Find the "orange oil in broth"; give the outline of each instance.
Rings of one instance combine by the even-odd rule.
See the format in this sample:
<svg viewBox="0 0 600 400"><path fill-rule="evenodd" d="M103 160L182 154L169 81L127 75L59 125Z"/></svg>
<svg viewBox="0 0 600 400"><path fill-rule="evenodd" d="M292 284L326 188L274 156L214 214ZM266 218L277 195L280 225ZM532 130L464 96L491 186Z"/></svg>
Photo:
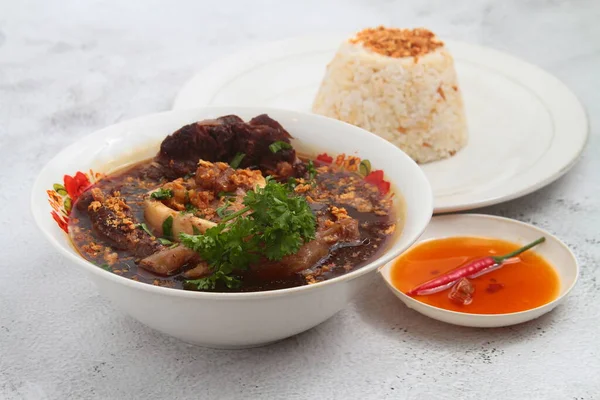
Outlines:
<svg viewBox="0 0 600 400"><path fill-rule="evenodd" d="M519 262L504 265L499 269L470 280L475 287L472 304L466 305L456 304L447 297L451 289L425 296L414 296L417 300L443 309L476 314L497 314L523 311L543 305L555 299L559 294L560 283L557 273L545 259L536 253L535 248L519 255ZM499 256L518 249L520 245L501 240L475 237L454 237L443 239L433 240L422 243L401 256L392 267L391 276L393 285L404 293L425 282L472 261L487 256ZM498 284L503 286L498 289Z"/></svg>

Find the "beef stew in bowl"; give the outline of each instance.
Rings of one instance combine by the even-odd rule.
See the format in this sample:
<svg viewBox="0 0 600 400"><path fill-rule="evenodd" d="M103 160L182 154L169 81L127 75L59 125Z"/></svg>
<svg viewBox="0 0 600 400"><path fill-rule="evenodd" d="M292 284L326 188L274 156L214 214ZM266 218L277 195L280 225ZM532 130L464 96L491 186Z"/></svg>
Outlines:
<svg viewBox="0 0 600 400"><path fill-rule="evenodd" d="M397 147L361 129L329 118L287 110L238 107L207 107L153 114L120 123L95 132L75 142L56 155L40 172L32 190L31 203L32 214L41 231L66 262L55 267L76 266L78 271L85 271L103 296L109 299L116 307L149 327L191 343L220 348L251 347L282 339L309 329L333 316L362 290L370 286L376 270L397 256L417 239L431 218L433 203L431 188L422 170ZM132 274L128 276L119 257L130 251L105 236L112 231L94 232L88 208L82 206L95 200L111 209L118 201L109 197L124 197L135 228L127 231L137 236L146 228L155 239L148 243L161 249L180 244L175 237L178 227L175 216L188 216L182 222L198 217L207 229L202 236L192 228L190 245L199 256L209 247L198 243L200 238L218 238L227 229L205 232L227 219L229 224L241 215L239 231L266 233L265 224L272 216L246 211L233 215L249 195L247 206L256 206L271 198L283 199L285 209L297 209L304 218L294 225L293 253L307 243L319 243L320 219L329 219L335 224L344 212L330 207L321 210L310 201L330 202L356 220L369 208L361 203L348 204L353 194L346 194L344 199L330 199L331 190L351 190L335 187L353 185L343 178L361 181L392 212L362 221L371 224L386 221L396 226L362 265L360 260L347 273L343 267L309 274L290 269L298 286L289 285L289 280L262 276L260 291L249 275L271 262L249 263L248 270L232 271L221 269L225 276L240 280L240 286L229 288L226 281L219 279L213 289L200 282L191 287L183 287L183 280L195 281L209 276L182 276L199 265L185 264L173 273L161 276L138 265L144 257L131 255ZM210 189L199 186L194 177L180 174L196 174L200 161L179 163L157 157L166 136L188 125L225 115L239 115L245 122L265 112L292 135L294 139L277 139L292 146L295 154L283 153L274 165L263 153L247 151L257 142L248 142L244 149L226 146L227 157L219 158L218 147L209 147L204 157L208 169L236 167L231 175L247 169L264 177L264 188L254 184L251 190L242 185L244 197L222 193L207 203L207 213L185 213L180 209L190 203L201 209L200 198L187 200L179 185L198 193ZM158 179L151 186L136 188L137 194L110 185L125 174L150 166L175 165L177 175L146 176L147 180ZM350 230L334 232L333 243L326 243L327 259L324 266L345 254L354 255L343 245L356 245ZM75 226L102 246L93 263L81 255L85 250L77 248ZM162 226L166 219L159 211L146 217L143 203L147 200L173 216L173 222ZM198 149L198 143L190 141L178 147L170 143L169 155L177 148L185 154L188 148ZM267 155L289 150L285 144L271 142ZM316 188L312 188L310 160L320 175L314 178ZM281 255L266 253L259 243L259 254L262 260ZM272 224L274 237L278 237L286 224ZM251 164L243 164L238 153L251 154ZM134 269L147 276L146 282L133 279ZM178 278L182 288L161 284ZM223 197L231 197L227 208L219 208ZM314 191L313 197L299 193L307 187ZM314 238L311 229L302 229L314 218ZM145 222L154 215L163 216L156 222ZM358 225L361 241L368 233ZM318 181L330 188L320 193ZM324 246L319 247L313 256L324 254ZM89 197L96 187L98 200ZM228 245L215 249L224 254ZM296 158L307 167L303 172ZM235 242L218 240L219 245ZM131 228L130 221L118 219ZM364 249L373 242L359 244Z"/></svg>
<svg viewBox="0 0 600 400"><path fill-rule="evenodd" d="M108 175L86 188L73 205L68 224L69 235L79 253L86 259L111 272L138 281L171 288L228 292L273 290L316 283L342 275L368 264L385 250L388 240L401 225L402 217L393 208L393 194L381 171L371 171L370 162L354 156L339 155L335 160L325 152L313 157L299 155L290 143L291 135L277 122L266 115L259 115L246 123L237 116L230 115L187 125L165 138L156 157Z"/></svg>

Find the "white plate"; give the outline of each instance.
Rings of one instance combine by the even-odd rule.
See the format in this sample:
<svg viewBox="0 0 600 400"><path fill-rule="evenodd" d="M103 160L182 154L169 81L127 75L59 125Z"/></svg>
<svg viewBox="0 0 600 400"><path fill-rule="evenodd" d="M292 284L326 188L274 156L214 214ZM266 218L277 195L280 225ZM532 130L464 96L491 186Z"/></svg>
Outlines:
<svg viewBox="0 0 600 400"><path fill-rule="evenodd" d="M545 242L535 247L534 251L541 255L553 266L559 277L561 286L558 297L554 300L539 307L520 312L501 314L473 314L451 311L425 304L401 292L392 285L390 274L393 261L385 265L380 271L388 286L409 308L434 319L457 325L482 328L508 326L525 322L539 317L544 314L549 312L562 302L574 286L578 278L579 270L577 260L569 248L556 237L541 229L525 223L505 218L486 215L470 214L460 214L458 215L438 216L433 218L416 245L426 240L456 236L466 236L491 237L522 244L528 243L542 236L546 238Z"/></svg>
<svg viewBox="0 0 600 400"><path fill-rule="evenodd" d="M569 89L556 78L537 67L495 50L465 43L445 41L455 59L457 72L466 104L470 138L468 146L451 158L422 166L433 187L435 198L435 212L439 213L471 209L499 203L528 194L550 183L565 173L576 161L586 143L588 131L587 119L583 107ZM275 42L236 53L211 65L198 74L182 88L174 104L175 109L214 105L237 105L277 107L309 112L328 63L344 37L336 35L299 38Z"/></svg>

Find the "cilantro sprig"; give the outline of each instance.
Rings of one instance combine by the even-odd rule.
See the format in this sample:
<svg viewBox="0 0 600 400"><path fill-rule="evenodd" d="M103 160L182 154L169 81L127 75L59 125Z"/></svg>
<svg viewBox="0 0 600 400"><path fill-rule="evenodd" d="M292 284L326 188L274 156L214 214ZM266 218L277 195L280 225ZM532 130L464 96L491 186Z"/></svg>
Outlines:
<svg viewBox="0 0 600 400"><path fill-rule="evenodd" d="M305 198L297 195L288 185L279 183L268 177L265 186L248 192L243 200L244 208L224 217L218 225L209 229L202 235L181 234L180 238L183 245L196 251L211 267L213 274L204 278L186 281L186 283L200 290L213 290L220 281L230 288L240 287L241 282L235 272L244 270L261 259L280 260L285 256L296 253L305 242L314 239L316 220Z"/></svg>
<svg viewBox="0 0 600 400"><path fill-rule="evenodd" d="M149 236L154 237L154 234L153 234L145 223L140 223L136 225L136 227L141 229L149 235Z"/></svg>

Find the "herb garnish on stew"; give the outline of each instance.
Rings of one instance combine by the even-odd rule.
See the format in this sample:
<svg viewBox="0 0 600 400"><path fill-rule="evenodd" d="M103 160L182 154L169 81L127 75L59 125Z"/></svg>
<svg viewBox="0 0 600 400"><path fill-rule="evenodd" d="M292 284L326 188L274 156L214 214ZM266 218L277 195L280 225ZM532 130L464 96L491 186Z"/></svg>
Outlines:
<svg viewBox="0 0 600 400"><path fill-rule="evenodd" d="M276 153L284 149L292 149L292 147L289 143L282 141L276 141L269 145L269 148L272 153Z"/></svg>
<svg viewBox="0 0 600 400"><path fill-rule="evenodd" d="M163 234L166 239L173 240L173 233L172 229L173 225L173 217L169 215L164 221L162 225Z"/></svg>
<svg viewBox="0 0 600 400"><path fill-rule="evenodd" d="M160 188L151 194L151 197L158 200L165 200L173 197L173 191L170 189Z"/></svg>
<svg viewBox="0 0 600 400"><path fill-rule="evenodd" d="M315 237L316 220L305 198L295 194L290 187L267 178L266 186L248 192L244 198L244 208L225 217L221 223L209 229L202 235L180 234L181 243L199 253L203 260L207 261L214 272L211 276L186 282L195 285L201 290L214 289L217 282L221 281L231 288L239 287L241 281L232 275L236 269L244 270L261 259L279 260L287 255L294 254L302 245Z"/></svg>
<svg viewBox="0 0 600 400"><path fill-rule="evenodd" d="M238 152L229 164L231 168L235 169L239 167L242 161L245 156L245 153L240 153Z"/></svg>

